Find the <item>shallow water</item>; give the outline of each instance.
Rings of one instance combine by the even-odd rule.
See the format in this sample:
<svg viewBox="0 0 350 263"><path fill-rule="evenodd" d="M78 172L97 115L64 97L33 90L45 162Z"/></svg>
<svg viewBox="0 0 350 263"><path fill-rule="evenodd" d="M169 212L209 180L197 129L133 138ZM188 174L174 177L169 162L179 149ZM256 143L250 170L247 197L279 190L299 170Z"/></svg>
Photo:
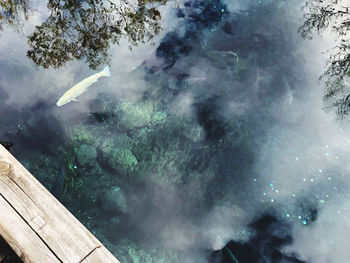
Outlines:
<svg viewBox="0 0 350 263"><path fill-rule="evenodd" d="M323 84L317 79L322 73L328 55L323 53L330 45L330 39L303 40L297 32L302 17L300 1L233 1L205 0L169 1L157 4L147 15L156 19L151 23L129 20L128 29L115 26L120 16L105 1L50 1L49 9L45 1L20 2L12 16L0 9L2 16L0 38L0 140L13 143L10 150L45 187L49 190L122 262L348 262L350 255L344 244L349 228L347 203L348 181L348 126L337 121L333 113L322 110ZM103 69L107 64L111 68L111 77L103 77L75 100L59 108L55 103L67 90L85 78ZM29 8L25 17L22 10L25 3ZM320 248L313 246L320 241Z"/></svg>

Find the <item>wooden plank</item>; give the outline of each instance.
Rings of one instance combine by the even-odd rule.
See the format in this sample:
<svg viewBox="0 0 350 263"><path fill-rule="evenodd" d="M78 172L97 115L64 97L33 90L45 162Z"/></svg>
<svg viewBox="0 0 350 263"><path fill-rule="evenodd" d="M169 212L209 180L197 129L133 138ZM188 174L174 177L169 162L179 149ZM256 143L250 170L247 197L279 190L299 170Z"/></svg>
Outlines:
<svg viewBox="0 0 350 263"><path fill-rule="evenodd" d="M7 157L6 162L12 164L12 172L8 172L5 176L1 176L11 190L3 192L8 196L9 200L14 207L34 229L58 257L62 262L79 262L96 247L101 245L62 205L17 161L9 156L4 156L4 152L0 151L0 157ZM13 194L17 195L14 198Z"/></svg>
<svg viewBox="0 0 350 263"><path fill-rule="evenodd" d="M101 259L103 259L103 263L113 263L115 259L113 255L104 247L102 247L104 246L97 248L81 262L84 263L100 263L101 261Z"/></svg>
<svg viewBox="0 0 350 263"><path fill-rule="evenodd" d="M0 194L0 228L1 234L4 239L12 248L21 259L25 262L33 263L40 262L49 262L56 263L60 262L52 253L45 244L10 205L4 197Z"/></svg>
<svg viewBox="0 0 350 263"><path fill-rule="evenodd" d="M33 229L36 233L45 223L43 218L45 217L44 215L31 199L29 199L27 195L8 177L0 176L0 192L7 200L11 200L11 205L16 208L17 211L26 221ZM37 222L39 221L43 222L40 224ZM39 220L40 217L43 220Z"/></svg>
<svg viewBox="0 0 350 263"><path fill-rule="evenodd" d="M80 262L93 252L97 248L103 247L101 243L59 202L9 153L5 148L0 145L0 192L13 207L36 233L62 262ZM100 259L100 262L111 262L120 263L110 253L112 261L107 261ZM46 261L36 261L39 262L48 262Z"/></svg>

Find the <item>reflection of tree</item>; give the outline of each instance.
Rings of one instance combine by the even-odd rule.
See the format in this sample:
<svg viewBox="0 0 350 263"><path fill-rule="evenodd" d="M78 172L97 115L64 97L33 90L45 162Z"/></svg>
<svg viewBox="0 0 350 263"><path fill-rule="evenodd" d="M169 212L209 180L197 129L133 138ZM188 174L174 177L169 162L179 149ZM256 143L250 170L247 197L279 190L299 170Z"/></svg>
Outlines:
<svg viewBox="0 0 350 263"><path fill-rule="evenodd" d="M8 24L13 26L17 26L19 23L19 18L20 13L23 13L26 19L29 11L27 0L0 0L0 29L2 29L3 24Z"/></svg>
<svg viewBox="0 0 350 263"><path fill-rule="evenodd" d="M350 0L315 0L307 2L304 8L304 22L299 29L299 31L304 38L311 38L312 32L322 33L326 29L331 29L337 35L337 44L334 48L330 56L330 61L327 69L323 75L328 77L327 84L327 90L325 96L325 101L331 106L336 106L337 108L338 115L342 118L350 112L350 90L347 86L347 81L343 78L347 78L350 72Z"/></svg>
<svg viewBox="0 0 350 263"><path fill-rule="evenodd" d="M133 2L126 0L49 0L48 7L51 13L47 20L40 25L36 27L34 33L29 36L28 40L30 48L27 54L36 64L46 68L50 66L56 68L61 66L66 62L73 59L84 59L89 63L90 67L95 69L102 64L108 62L108 50L111 44L118 43L121 38L127 38L132 45L136 45L140 42L144 43L150 41L160 30L160 12L156 9L156 5L164 4L169 0L129 0ZM16 26L20 24L20 19L22 12L27 17L29 9L28 4L29 0L0 0L0 27L5 24L15 25Z"/></svg>
<svg viewBox="0 0 350 263"><path fill-rule="evenodd" d="M30 49L27 54L36 64L45 67L58 67L62 65L66 62L73 59L86 59L91 68L96 68L108 61L108 50L111 44L117 43L121 37L127 37L131 44L135 45L139 42L146 42L151 40L160 30L160 21L161 15L154 5L157 3L165 4L166 0L138 0L135 4L122 0L117 3L107 0L63 0L49 0L48 6L51 12L49 18L39 26L37 26L34 32L29 38Z"/></svg>
<svg viewBox="0 0 350 263"><path fill-rule="evenodd" d="M298 29L304 38L311 38L311 34L314 30L320 33L327 28L331 28L336 33L339 43L332 55L330 65L325 74L332 76L342 76L350 72L350 43L349 39L350 27L350 3L348 0L344 1L338 0L315 0L312 2L308 2L305 8L306 11L304 16L305 20L303 25Z"/></svg>

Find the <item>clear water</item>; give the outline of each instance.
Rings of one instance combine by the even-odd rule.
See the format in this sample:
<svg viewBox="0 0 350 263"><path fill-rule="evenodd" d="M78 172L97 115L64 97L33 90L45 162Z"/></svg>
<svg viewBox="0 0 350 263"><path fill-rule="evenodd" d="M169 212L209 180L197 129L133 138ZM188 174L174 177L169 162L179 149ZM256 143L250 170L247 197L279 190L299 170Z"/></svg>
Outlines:
<svg viewBox="0 0 350 263"><path fill-rule="evenodd" d="M135 2L117 2L115 8L107 1L16 1L6 6L0 5L0 140L13 143L10 151L122 262L348 262L349 252L343 244L349 227L347 216L348 164L348 127L336 121L333 114L324 112L322 103L323 89L318 78L323 72L330 40L321 37L311 41L303 40L296 31L302 20L301 1L243 1L234 0L138 1L142 8ZM59 108L55 104L66 91L85 78L103 69L106 65L110 66L111 76L100 79L75 100ZM314 246L315 242L321 242L322 250Z"/></svg>

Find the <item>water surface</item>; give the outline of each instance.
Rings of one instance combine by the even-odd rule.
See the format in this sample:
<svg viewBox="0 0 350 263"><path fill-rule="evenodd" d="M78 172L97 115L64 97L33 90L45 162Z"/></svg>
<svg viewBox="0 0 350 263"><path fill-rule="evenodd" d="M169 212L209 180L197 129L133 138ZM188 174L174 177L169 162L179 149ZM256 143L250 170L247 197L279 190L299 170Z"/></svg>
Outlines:
<svg viewBox="0 0 350 263"><path fill-rule="evenodd" d="M301 1L226 1L212 0L115 2L99 1L19 1L0 8L1 37L0 48L0 140L14 143L10 150L43 185L49 190L122 262L346 262L350 255L343 242L349 229L347 202L348 182L348 128L322 109L323 86L318 79L325 65L328 42L321 38L307 42L296 33L302 18ZM58 108L56 103L63 93L81 80L103 69L106 65L110 65L112 76L100 79L75 101ZM314 246L319 241L322 249Z"/></svg>

